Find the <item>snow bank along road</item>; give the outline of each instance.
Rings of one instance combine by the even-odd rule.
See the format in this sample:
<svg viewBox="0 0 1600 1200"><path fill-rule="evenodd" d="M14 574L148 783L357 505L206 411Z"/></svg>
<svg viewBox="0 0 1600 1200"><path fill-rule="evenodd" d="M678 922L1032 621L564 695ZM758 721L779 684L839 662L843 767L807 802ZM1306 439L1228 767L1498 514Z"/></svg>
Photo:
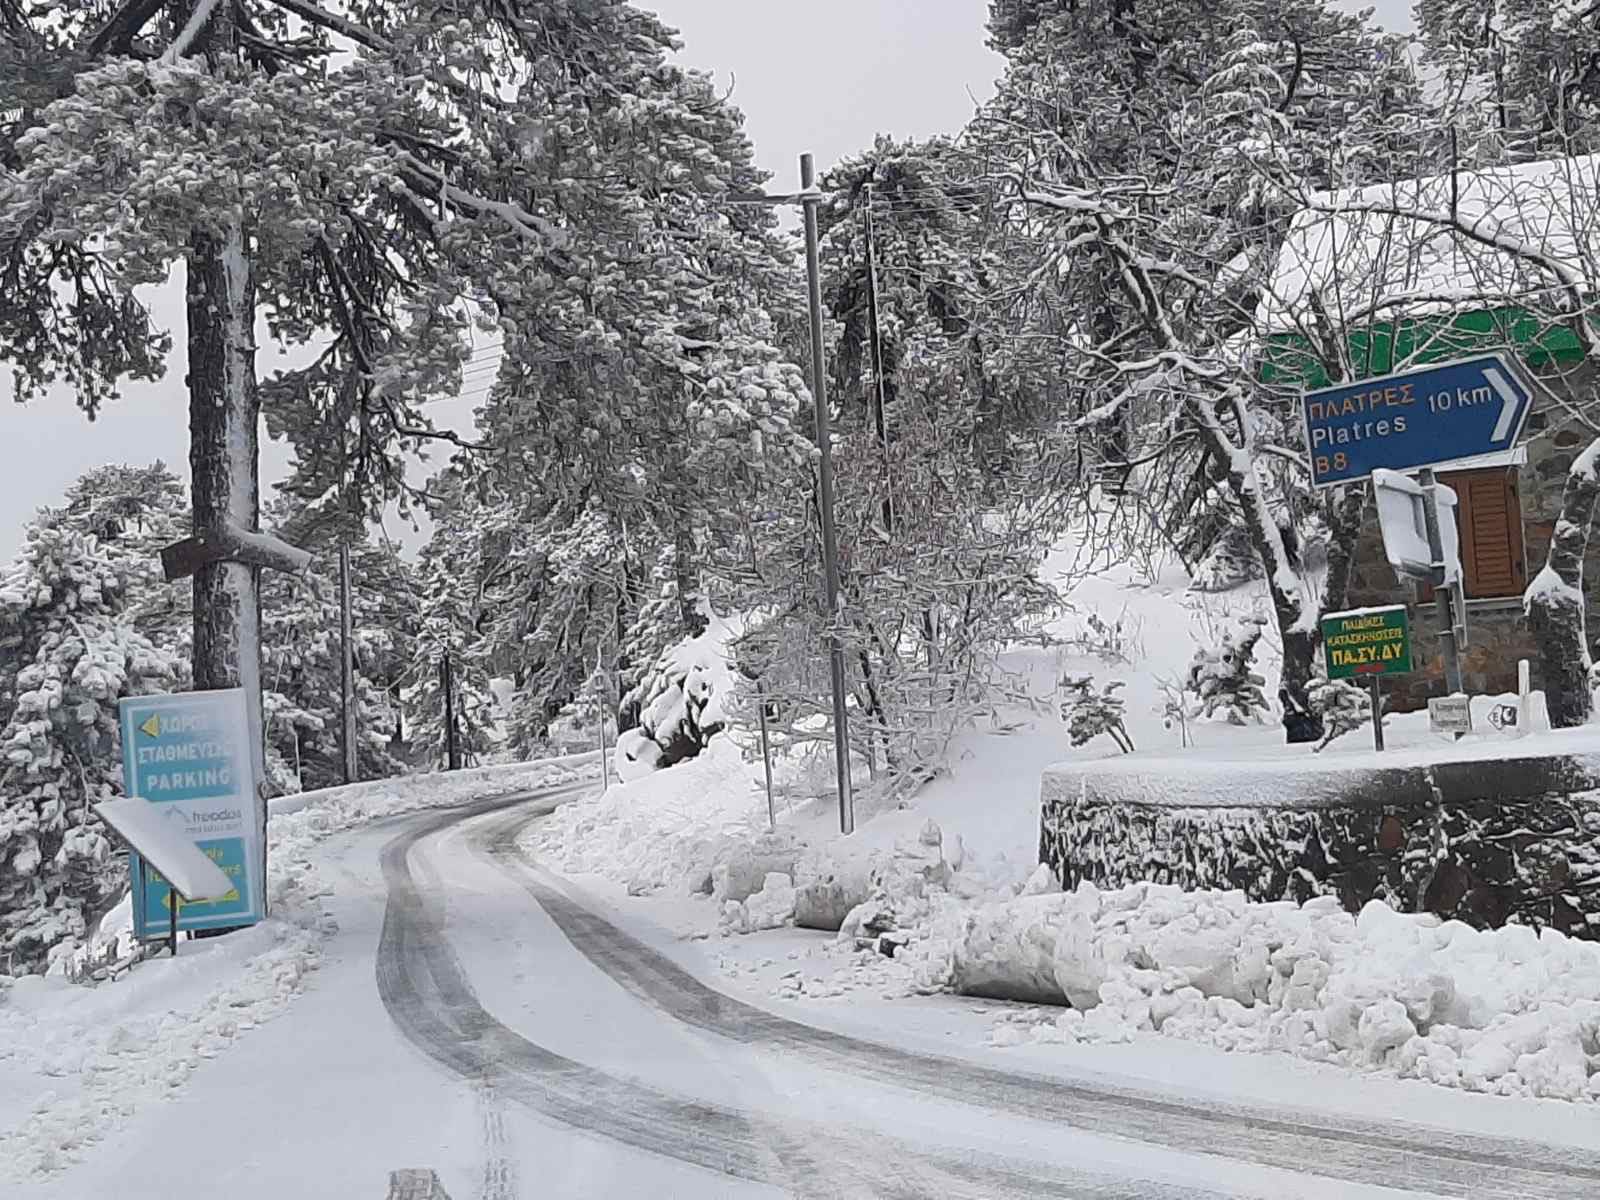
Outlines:
<svg viewBox="0 0 1600 1200"><path fill-rule="evenodd" d="M572 897L562 883L519 855L517 833L574 792L563 789L415 817L380 852L387 902L376 960L377 990L400 1032L435 1063L495 1095L560 1123L755 1186L806 1195L1155 1197L1421 1194L1470 1197L1588 1197L1600 1194L1600 1154L1379 1120L1365 1121L1217 1102L1095 1080L1014 1073L849 1037L789 1020L718 992ZM452 893L457 880L473 879L471 859L525 891L554 924L526 957L533 970L559 967L574 946L600 974L576 972L554 984L572 1011L543 1008L518 1030L489 1013L473 986L483 964L472 906ZM625 1014L619 1028L654 1024L653 1043L681 1047L668 1056L559 1053L543 1043L546 1031L571 1044L573 1027ZM494 1200L517 1194L509 1177L500 1191L489 1171L481 1194ZM747 1086L753 1072L777 1087Z"/></svg>

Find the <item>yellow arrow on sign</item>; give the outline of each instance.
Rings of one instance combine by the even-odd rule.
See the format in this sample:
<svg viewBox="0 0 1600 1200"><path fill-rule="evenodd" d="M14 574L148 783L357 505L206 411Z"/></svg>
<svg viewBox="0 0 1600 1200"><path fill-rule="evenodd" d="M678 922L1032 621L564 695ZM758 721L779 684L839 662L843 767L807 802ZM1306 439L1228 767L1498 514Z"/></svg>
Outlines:
<svg viewBox="0 0 1600 1200"><path fill-rule="evenodd" d="M159 714L153 714L144 722L138 726L139 730L151 737L159 736L160 726Z"/></svg>
<svg viewBox="0 0 1600 1200"><path fill-rule="evenodd" d="M181 897L176 897L181 912L182 908L207 904L217 904L236 903L240 899L238 890L234 889L222 896L206 901L191 902L183 901ZM175 894L169 890L161 901L161 906L165 911L170 911Z"/></svg>

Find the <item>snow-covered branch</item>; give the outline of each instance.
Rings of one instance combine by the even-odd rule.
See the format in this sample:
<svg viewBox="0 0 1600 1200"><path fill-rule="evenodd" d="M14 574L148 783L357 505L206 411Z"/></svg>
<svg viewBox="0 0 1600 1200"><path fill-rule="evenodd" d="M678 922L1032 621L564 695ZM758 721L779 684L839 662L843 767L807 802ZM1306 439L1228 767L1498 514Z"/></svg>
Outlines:
<svg viewBox="0 0 1600 1200"><path fill-rule="evenodd" d="M199 0L189 18L160 59L162 65L171 66L187 54L203 29L211 21L220 0Z"/></svg>

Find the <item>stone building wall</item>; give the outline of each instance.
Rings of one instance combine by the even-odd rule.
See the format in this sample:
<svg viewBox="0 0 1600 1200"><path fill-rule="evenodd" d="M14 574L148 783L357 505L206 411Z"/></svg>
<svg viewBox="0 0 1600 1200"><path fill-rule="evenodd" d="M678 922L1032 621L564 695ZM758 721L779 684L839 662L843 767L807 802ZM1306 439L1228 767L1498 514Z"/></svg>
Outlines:
<svg viewBox="0 0 1600 1200"><path fill-rule="evenodd" d="M1394 712L1422 709L1430 696L1444 695L1443 669L1436 629L1436 605L1431 601L1419 607L1413 600L1411 585L1400 581L1386 560L1377 523L1375 504L1368 503L1348 593L1349 608L1405 602L1410 604L1415 671L1383 681ZM1589 439L1560 409L1548 403L1531 413L1525 433L1526 463L1517 469L1522 512L1527 579L1531 581L1543 566L1559 509L1567 469ZM1463 685L1474 695L1516 691L1518 659L1531 659L1533 688L1542 687L1538 663L1519 599L1468 601L1468 646L1462 654ZM1591 540L1585 579L1600 577L1600 540ZM1589 628L1600 629L1600 606L1592 588L1589 592Z"/></svg>

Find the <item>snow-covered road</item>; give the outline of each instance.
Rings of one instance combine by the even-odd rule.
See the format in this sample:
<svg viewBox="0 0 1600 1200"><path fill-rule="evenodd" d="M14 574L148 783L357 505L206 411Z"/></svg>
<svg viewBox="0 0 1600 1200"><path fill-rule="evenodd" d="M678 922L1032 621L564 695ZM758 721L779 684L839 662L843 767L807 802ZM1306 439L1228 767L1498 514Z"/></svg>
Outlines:
<svg viewBox="0 0 1600 1200"><path fill-rule="evenodd" d="M1199 1097L1147 1083L1109 1082L1102 1077L1016 1073L899 1044L890 1028L870 1041L798 1022L723 994L517 853L516 833L572 793L558 790L391 820L327 843L326 862L338 876L332 910L340 925L312 989L286 1014L198 1069L174 1101L147 1109L75 1168L26 1193L41 1200L112 1193L127 1200L383 1196L388 1170L412 1165L436 1168L454 1200L610 1196L962 1196L1363 1198L1384 1196L1573 1197L1600 1194L1600 1154L1561 1146Z"/></svg>

